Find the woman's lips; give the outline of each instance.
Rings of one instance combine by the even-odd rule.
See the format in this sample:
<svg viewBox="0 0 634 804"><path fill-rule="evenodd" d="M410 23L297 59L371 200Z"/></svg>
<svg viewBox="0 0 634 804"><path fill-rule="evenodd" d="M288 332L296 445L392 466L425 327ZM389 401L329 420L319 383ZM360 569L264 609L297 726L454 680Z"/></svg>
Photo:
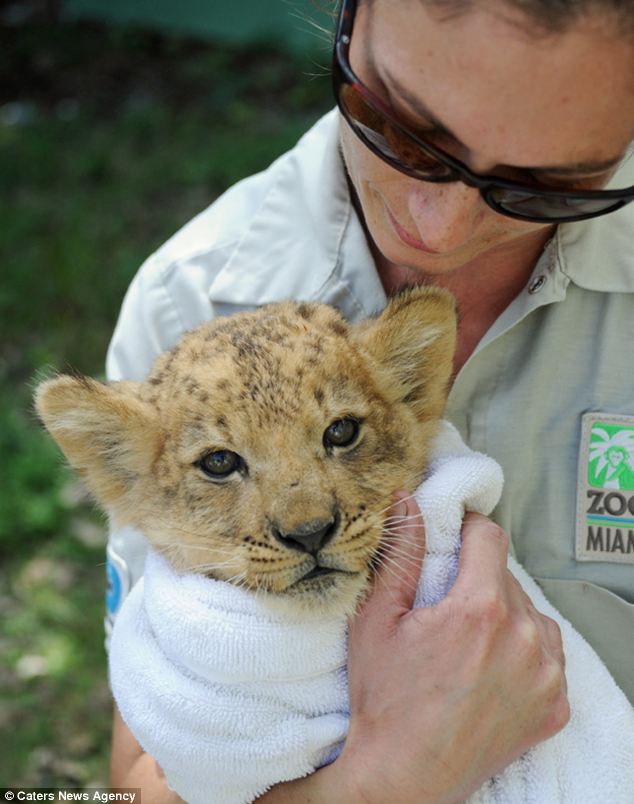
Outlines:
<svg viewBox="0 0 634 804"><path fill-rule="evenodd" d="M389 209L387 209L388 215L394 229L399 238L407 245L423 252L431 254L437 254L438 252L428 247L420 240L414 237L401 226L393 215Z"/></svg>

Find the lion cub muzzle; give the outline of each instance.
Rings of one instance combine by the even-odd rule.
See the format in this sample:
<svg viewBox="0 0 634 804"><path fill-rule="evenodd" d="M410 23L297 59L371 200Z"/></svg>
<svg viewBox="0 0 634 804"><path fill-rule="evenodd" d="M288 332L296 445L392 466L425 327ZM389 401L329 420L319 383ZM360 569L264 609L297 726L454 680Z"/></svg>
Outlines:
<svg viewBox="0 0 634 804"><path fill-rule="evenodd" d="M309 553L316 557L319 550L334 538L339 528L340 516L338 512L329 520L312 520L297 526L290 532L285 532L280 528L273 525L272 532L275 539L287 549Z"/></svg>

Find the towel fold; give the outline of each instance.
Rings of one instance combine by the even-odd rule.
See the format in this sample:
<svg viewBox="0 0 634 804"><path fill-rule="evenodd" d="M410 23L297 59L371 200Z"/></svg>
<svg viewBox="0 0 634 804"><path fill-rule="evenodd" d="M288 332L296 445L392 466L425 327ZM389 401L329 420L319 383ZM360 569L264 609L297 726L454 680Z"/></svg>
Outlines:
<svg viewBox="0 0 634 804"><path fill-rule="evenodd" d="M121 715L143 748L160 763L172 788L190 804L242 804L253 800L277 782L298 778L333 760L341 749L349 723L346 666L346 620L273 611L258 597L228 584L197 575L176 573L160 555L149 551L143 580L131 591L115 623L110 650L110 681ZM539 610L558 620L563 634L572 717L567 727L555 737L535 747L486 784L470 800L471 804L600 804L631 804L634 799L634 711L595 653L546 600L530 577L509 557L509 566ZM435 443L428 478L415 494L426 522L426 555L416 600L418 606L431 606L444 597L455 580L460 544L460 529L465 510L489 514L497 503L502 489L502 472L494 461L465 447L454 428L446 423Z"/></svg>

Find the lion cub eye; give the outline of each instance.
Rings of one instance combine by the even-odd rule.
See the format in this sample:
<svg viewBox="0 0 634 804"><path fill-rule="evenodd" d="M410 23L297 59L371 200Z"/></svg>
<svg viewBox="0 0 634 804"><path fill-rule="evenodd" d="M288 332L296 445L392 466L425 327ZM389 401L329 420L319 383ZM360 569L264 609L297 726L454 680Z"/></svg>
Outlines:
<svg viewBox="0 0 634 804"><path fill-rule="evenodd" d="M227 450L220 450L209 452L195 463L206 475L212 479L221 479L227 477L233 473L244 468L244 462L240 456L234 452Z"/></svg>
<svg viewBox="0 0 634 804"><path fill-rule="evenodd" d="M331 423L324 433L323 438L325 448L332 447L343 447L350 446L358 437L360 425L358 420L351 417L338 419Z"/></svg>

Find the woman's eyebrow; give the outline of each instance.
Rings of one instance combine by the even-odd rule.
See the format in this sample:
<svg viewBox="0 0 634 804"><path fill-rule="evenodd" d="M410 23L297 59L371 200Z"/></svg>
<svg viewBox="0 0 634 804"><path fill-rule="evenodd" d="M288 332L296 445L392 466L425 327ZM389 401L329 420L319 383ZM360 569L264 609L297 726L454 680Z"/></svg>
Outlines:
<svg viewBox="0 0 634 804"><path fill-rule="evenodd" d="M382 77L387 85L391 96L397 95L401 99L419 116L432 125L439 133L452 139L463 148L467 148L443 121L438 118L433 111L431 111L423 101L416 97L405 87L401 85L397 78L385 70Z"/></svg>
<svg viewBox="0 0 634 804"><path fill-rule="evenodd" d="M575 163L562 166L543 166L526 169L534 173L542 173L555 174L564 176L568 175L600 173L606 172L618 166L625 156L625 154L620 154L619 156L605 160L589 161Z"/></svg>
<svg viewBox="0 0 634 804"><path fill-rule="evenodd" d="M418 116L433 125L437 132L451 139L468 152L469 150L447 125L435 115L422 100L416 97L393 76L389 72L384 71L383 78L391 95L397 94ZM607 172L620 164L627 154L620 154L610 159L582 161L570 164L562 165L527 167L520 168L536 174L542 173L569 176Z"/></svg>

